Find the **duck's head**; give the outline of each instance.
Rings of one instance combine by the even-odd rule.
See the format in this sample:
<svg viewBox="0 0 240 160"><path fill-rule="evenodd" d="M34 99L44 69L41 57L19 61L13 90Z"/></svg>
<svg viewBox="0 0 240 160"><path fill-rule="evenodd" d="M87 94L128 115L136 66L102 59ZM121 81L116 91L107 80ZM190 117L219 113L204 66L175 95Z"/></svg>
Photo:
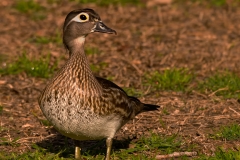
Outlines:
<svg viewBox="0 0 240 160"><path fill-rule="evenodd" d="M69 45L74 41L83 41L84 43L85 38L89 33L98 32L104 33L108 33L112 34L112 33L116 34L116 31L108 27L102 22L100 17L94 10L90 9L86 8L88 9L82 9L74 10L69 13L65 19L63 30L63 42L65 46L69 49Z"/></svg>

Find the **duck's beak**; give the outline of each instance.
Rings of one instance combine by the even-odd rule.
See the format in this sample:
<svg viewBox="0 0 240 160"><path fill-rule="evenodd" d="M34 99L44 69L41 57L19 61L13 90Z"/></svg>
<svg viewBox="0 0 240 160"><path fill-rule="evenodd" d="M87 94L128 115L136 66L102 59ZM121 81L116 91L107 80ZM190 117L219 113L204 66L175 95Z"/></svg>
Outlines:
<svg viewBox="0 0 240 160"><path fill-rule="evenodd" d="M114 30L108 27L101 21L97 21L93 29L92 28L92 32L96 32L107 33L114 34L112 33L116 34L118 33Z"/></svg>

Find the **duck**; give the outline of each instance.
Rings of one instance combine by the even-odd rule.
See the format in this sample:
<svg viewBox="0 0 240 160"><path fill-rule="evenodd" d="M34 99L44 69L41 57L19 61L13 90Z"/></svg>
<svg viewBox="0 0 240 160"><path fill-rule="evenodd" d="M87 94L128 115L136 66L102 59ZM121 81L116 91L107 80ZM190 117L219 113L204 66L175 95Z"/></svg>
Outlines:
<svg viewBox="0 0 240 160"><path fill-rule="evenodd" d="M66 16L63 27L63 43L69 54L69 57L63 66L53 77L48 83L39 98L39 105L43 114L56 130L63 135L76 141L97 140L106 139L106 151L105 160L110 160L110 155L113 139L117 131L130 120L134 119L135 116L143 112L159 110L157 109L161 106L143 103L135 97L127 95L125 91L113 82L103 78L94 76L93 72L91 71L89 63L84 51L84 45L87 35L96 32L111 34L116 34L116 31L105 25L98 14L92 9L87 8L83 9L77 9L72 11ZM79 143L75 143L75 159L81 159L81 147Z"/></svg>

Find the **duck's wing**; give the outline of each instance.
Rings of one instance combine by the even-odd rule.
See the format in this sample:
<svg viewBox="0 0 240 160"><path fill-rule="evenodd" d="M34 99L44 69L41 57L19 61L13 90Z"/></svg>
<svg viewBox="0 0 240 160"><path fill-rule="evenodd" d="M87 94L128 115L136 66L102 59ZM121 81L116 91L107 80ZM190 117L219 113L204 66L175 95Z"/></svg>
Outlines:
<svg viewBox="0 0 240 160"><path fill-rule="evenodd" d="M97 80L103 88L113 88L118 89L122 92L127 95L127 93L120 87L114 83L109 80L99 77L96 77Z"/></svg>
<svg viewBox="0 0 240 160"><path fill-rule="evenodd" d="M121 116L132 118L136 115L142 112L157 110L160 106L157 105L147 104L142 103L140 100L135 97L129 96L127 94L123 89L114 83L106 79L100 77L96 77L96 78L101 86L103 87L104 93L104 97L110 101L108 102L112 104L109 106L114 106L114 112L119 112L123 115Z"/></svg>

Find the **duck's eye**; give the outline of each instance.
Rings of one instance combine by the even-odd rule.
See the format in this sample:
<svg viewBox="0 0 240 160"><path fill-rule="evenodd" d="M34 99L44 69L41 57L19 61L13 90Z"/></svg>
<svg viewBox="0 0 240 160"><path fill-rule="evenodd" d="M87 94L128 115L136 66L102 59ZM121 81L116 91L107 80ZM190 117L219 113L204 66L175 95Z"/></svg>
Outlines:
<svg viewBox="0 0 240 160"><path fill-rule="evenodd" d="M80 15L80 19L82 20L86 20L88 18L84 15Z"/></svg>
<svg viewBox="0 0 240 160"><path fill-rule="evenodd" d="M85 22L89 20L89 15L86 13L81 13L80 15L79 13L79 18L81 22Z"/></svg>

